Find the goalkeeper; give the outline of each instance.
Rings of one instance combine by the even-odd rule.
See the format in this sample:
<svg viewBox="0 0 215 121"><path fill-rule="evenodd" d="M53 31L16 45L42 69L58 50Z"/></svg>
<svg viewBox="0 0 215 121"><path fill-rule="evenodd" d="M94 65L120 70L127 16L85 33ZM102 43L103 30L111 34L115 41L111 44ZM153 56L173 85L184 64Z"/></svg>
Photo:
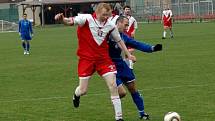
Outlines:
<svg viewBox="0 0 215 121"><path fill-rule="evenodd" d="M32 25L30 21L28 20L27 19L27 15L25 12L23 15L23 19L19 21L19 29L18 27L20 37L21 37L22 42L22 46L24 50L24 55L28 54L27 55L31 53L29 53L30 51L30 40L32 39L33 35Z"/></svg>
<svg viewBox="0 0 215 121"><path fill-rule="evenodd" d="M144 103L143 99L141 95L136 88L135 83L135 77L133 71L131 70L123 59L121 55L121 51L117 44L114 40L110 39L112 38L110 35L109 42L109 53L112 59L112 60L115 64L117 69L117 73L116 78L117 76L117 81L118 91L121 98L125 96L126 94L126 92L122 84L126 85L131 95L133 100L136 105L139 112L139 118L148 120L149 119L149 115L144 111ZM129 23L129 21L126 17L122 16L121 16L117 18L116 25L120 33L120 35L125 44L128 46L144 52L148 52L149 53L162 50L162 46L161 44L157 44L154 46L153 46L140 42L137 41L132 38L128 37L127 35L123 33L128 27Z"/></svg>

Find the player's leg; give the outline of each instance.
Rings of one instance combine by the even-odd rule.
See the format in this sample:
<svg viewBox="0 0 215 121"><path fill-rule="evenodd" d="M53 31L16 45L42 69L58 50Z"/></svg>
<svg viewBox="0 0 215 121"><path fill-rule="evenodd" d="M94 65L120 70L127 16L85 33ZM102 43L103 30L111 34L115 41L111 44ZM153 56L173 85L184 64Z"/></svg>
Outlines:
<svg viewBox="0 0 215 121"><path fill-rule="evenodd" d="M26 45L27 47L26 42L26 38L24 34L21 34L21 36L22 46L24 51L24 55L27 54L27 51L26 48L27 50Z"/></svg>
<svg viewBox="0 0 215 121"><path fill-rule="evenodd" d="M79 107L80 101L80 96L85 95L87 92L88 87L88 83L90 78L80 78L79 81L79 86L77 86L75 92L73 96L73 103L74 107Z"/></svg>
<svg viewBox="0 0 215 121"><path fill-rule="evenodd" d="M116 87L118 87L118 91L120 98L122 98L126 96L126 91L124 87L123 88L123 84L120 85Z"/></svg>
<svg viewBox="0 0 215 121"><path fill-rule="evenodd" d="M116 82L116 67L112 61L111 59L104 59L106 60L101 60L97 61L96 65L96 69L99 75L103 77L106 82L107 85L109 89L110 93L111 100L114 108L115 113L115 117L116 121L123 121L122 116L122 109L121 102L118 92L118 90Z"/></svg>
<svg viewBox="0 0 215 121"><path fill-rule="evenodd" d="M79 86L77 86L72 99L73 101L74 108L75 107L79 107L80 100L80 96L85 95L87 92L88 86L88 82L91 76L94 72L95 71L94 67L94 63L95 62L84 59L80 58L79 60L78 67L79 83Z"/></svg>
<svg viewBox="0 0 215 121"><path fill-rule="evenodd" d="M30 41L28 39L26 42L26 52L27 50L26 54L30 54Z"/></svg>
<svg viewBox="0 0 215 121"><path fill-rule="evenodd" d="M22 40L22 46L24 50L24 56L26 53L27 55L26 44L25 40Z"/></svg>
<svg viewBox="0 0 215 121"><path fill-rule="evenodd" d="M111 96L111 100L114 107L115 115L115 119L117 120L121 120L122 118L122 110L121 101L119 96L117 87L116 82L116 77L114 73L111 73L103 75L103 77L105 80L110 92Z"/></svg>
<svg viewBox="0 0 215 121"><path fill-rule="evenodd" d="M167 31L166 33L167 29L167 26L162 27L164 28L163 35L162 39L165 39L166 37Z"/></svg>
<svg viewBox="0 0 215 121"><path fill-rule="evenodd" d="M173 36L174 38L173 33L171 25L169 28L170 32L170 37L173 38Z"/></svg>
<svg viewBox="0 0 215 121"><path fill-rule="evenodd" d="M131 82L126 84L127 87L132 97L133 101L135 104L139 112L139 117L142 119L149 119L149 116L146 112L145 114L144 107L144 101L142 96L136 88L135 81L133 81Z"/></svg>
<svg viewBox="0 0 215 121"><path fill-rule="evenodd" d="M30 42L32 38L30 34L31 33L27 34L26 35L26 48L27 54L30 54Z"/></svg>
<svg viewBox="0 0 215 121"><path fill-rule="evenodd" d="M118 91L120 98L122 98L126 96L126 91L123 85L122 78L124 78L124 72L123 74L124 70L124 66L127 66L128 69L128 67L123 60L121 63L120 61L116 61L116 62L113 63L116 65L117 72L116 77L116 82L118 90Z"/></svg>

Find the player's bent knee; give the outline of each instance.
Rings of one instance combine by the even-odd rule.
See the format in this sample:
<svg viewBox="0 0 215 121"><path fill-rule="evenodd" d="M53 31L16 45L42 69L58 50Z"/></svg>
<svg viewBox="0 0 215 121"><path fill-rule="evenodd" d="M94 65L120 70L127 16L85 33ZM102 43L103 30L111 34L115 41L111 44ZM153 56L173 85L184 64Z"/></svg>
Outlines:
<svg viewBox="0 0 215 121"><path fill-rule="evenodd" d="M118 86L118 91L120 98L121 98L125 97L127 93L126 92L125 88L121 85Z"/></svg>
<svg viewBox="0 0 215 121"><path fill-rule="evenodd" d="M128 94L125 92L119 92L120 99L121 98L122 98L126 96Z"/></svg>

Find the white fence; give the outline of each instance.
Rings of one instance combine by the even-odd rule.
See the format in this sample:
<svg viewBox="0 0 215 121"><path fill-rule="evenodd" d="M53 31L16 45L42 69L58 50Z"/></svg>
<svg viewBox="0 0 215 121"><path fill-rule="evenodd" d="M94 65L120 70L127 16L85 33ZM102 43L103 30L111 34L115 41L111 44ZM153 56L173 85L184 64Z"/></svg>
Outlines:
<svg viewBox="0 0 215 121"><path fill-rule="evenodd" d="M139 21L151 21L160 20L161 18L161 14L165 6L169 6L169 7L173 12L174 17L175 15L175 20L185 20L183 19L190 20L188 19L194 20L192 19L199 20L210 20L215 19L215 0L197 0L193 2L180 2L180 0L177 0L177 2L169 4L161 4L163 3L158 4L153 2L150 4L146 5L142 4L134 6L132 9L134 11L133 14L137 19Z"/></svg>

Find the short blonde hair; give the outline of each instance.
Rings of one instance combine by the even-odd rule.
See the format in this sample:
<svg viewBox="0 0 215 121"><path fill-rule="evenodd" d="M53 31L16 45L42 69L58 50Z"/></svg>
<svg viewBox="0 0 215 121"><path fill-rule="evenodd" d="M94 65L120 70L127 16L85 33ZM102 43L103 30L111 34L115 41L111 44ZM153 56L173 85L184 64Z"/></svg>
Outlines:
<svg viewBox="0 0 215 121"><path fill-rule="evenodd" d="M97 13L103 9L103 8L107 10L107 12L111 11L112 10L110 4L106 3L99 3L96 8L95 12Z"/></svg>

